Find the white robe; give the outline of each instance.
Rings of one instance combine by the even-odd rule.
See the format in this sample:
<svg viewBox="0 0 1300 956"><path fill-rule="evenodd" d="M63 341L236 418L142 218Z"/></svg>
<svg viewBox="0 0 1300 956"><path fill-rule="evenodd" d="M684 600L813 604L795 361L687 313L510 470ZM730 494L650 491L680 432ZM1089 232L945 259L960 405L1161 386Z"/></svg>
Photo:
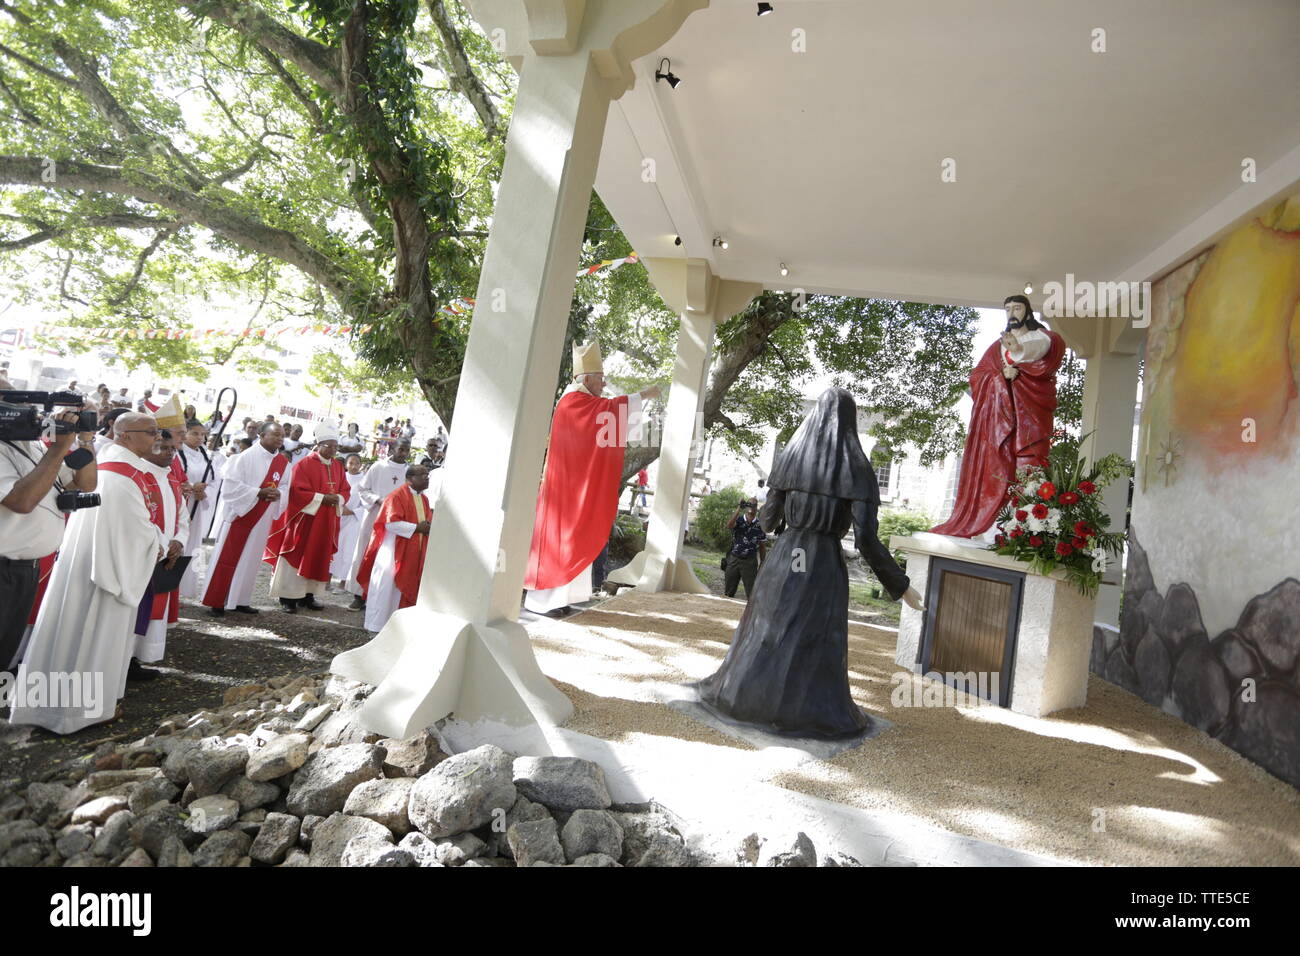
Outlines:
<svg viewBox="0 0 1300 956"><path fill-rule="evenodd" d="M364 621L365 629L377 634L400 605L401 593L396 584L396 563L395 546L398 538L410 538L415 532L417 522L390 522L385 527L385 536L376 554L369 581L369 596L367 600ZM432 515L425 515L423 505L418 494L413 494L418 520L428 520Z"/></svg>
<svg viewBox="0 0 1300 956"><path fill-rule="evenodd" d="M373 530L374 524L383 501L393 490L405 482L406 470L411 463L399 463L386 459L381 459L371 466L364 478L354 486L365 511L360 514L361 520L346 583L347 591L360 597L362 590L356 578Z"/></svg>
<svg viewBox="0 0 1300 956"><path fill-rule="evenodd" d="M209 562L209 571L219 563L232 522L250 512L258 503L257 494L270 468L272 454L259 443L230 459L224 471L222 484L223 504L223 523ZM260 567L271 524L287 504L289 475L287 467L279 480L280 499L270 504L248 535L229 589L225 605L227 609L249 604Z"/></svg>
<svg viewBox="0 0 1300 956"><path fill-rule="evenodd" d="M187 498L184 504L188 522L188 532L183 553L192 559L181 580L180 597L194 599L201 595L200 563L203 539L207 534L214 515L223 459L221 455L184 446L178 452L187 475L187 483L192 484L206 482L205 497L195 510L193 500ZM208 454L211 464L210 471L204 457L204 451Z"/></svg>
<svg viewBox="0 0 1300 956"><path fill-rule="evenodd" d="M191 523L186 499L182 499L179 511L176 506L176 497L169 481L170 468L146 463L150 472L154 475L159 484L164 504L164 528L168 530L166 547L170 546L171 541L179 541L183 547L189 533ZM143 663L154 663L162 660L165 655L166 633L170 626L165 618L148 621L145 633L141 634L134 629L139 620L132 622L131 635L134 640L134 651L131 655Z"/></svg>
<svg viewBox="0 0 1300 956"><path fill-rule="evenodd" d="M362 505L356 486L364 479L364 473L349 475L350 493L346 506L354 514L341 516L338 547L329 569L332 577L346 582L352 563L360 529Z"/></svg>
<svg viewBox="0 0 1300 956"><path fill-rule="evenodd" d="M593 594L593 562L580 571L572 580L563 585L549 589L525 590L524 608L539 615L568 605L590 601ZM627 412L628 442L633 443L639 441L642 421L642 401L639 394L628 395ZM574 383L567 388L564 394L577 390L587 391L584 386Z"/></svg>
<svg viewBox="0 0 1300 956"><path fill-rule="evenodd" d="M62 735L112 718L119 699L124 695L127 671L134 644L130 637L138 607L164 543L163 532L153 523L141 489L128 477L100 470L97 489L102 506L73 512L32 635L30 646L16 679L11 723L40 726ZM76 675L83 692L71 700L61 694L23 700L19 694L36 689L36 683L67 688ZM120 445L101 451L100 461L121 461L144 472L150 465Z"/></svg>

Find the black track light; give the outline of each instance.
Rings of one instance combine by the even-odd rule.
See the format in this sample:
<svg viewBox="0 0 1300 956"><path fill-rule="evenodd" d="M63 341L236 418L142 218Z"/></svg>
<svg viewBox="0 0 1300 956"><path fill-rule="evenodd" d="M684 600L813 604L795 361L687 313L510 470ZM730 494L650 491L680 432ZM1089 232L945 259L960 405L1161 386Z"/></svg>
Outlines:
<svg viewBox="0 0 1300 956"><path fill-rule="evenodd" d="M671 66L669 58L664 57L659 64L660 69L656 70L655 77L656 82L666 79L670 87L674 89L683 81L671 72ZM670 68L666 71L661 70L666 63Z"/></svg>
<svg viewBox="0 0 1300 956"><path fill-rule="evenodd" d="M772 4L768 2L759 2L757 5L758 9L757 12L757 16L763 16L773 12Z"/></svg>
<svg viewBox="0 0 1300 956"><path fill-rule="evenodd" d="M679 235L674 238L674 246L682 246L682 239Z"/></svg>

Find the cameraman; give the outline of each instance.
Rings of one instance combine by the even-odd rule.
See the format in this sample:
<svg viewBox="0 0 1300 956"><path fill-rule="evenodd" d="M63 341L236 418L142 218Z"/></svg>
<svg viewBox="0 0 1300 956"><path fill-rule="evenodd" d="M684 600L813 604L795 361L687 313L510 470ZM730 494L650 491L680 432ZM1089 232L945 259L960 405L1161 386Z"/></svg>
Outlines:
<svg viewBox="0 0 1300 956"><path fill-rule="evenodd" d="M96 489L97 477L91 432L69 433L56 434L47 449L38 441L0 441L0 609L0 671L8 667L17 653L39 586L39 560L59 550L65 526L65 515L55 504L59 489L87 492ZM76 424L78 416L76 410L55 415L56 420ZM11 390L9 382L0 378L0 390ZM63 462L71 452L76 470ZM76 448L87 452L83 456L71 451Z"/></svg>

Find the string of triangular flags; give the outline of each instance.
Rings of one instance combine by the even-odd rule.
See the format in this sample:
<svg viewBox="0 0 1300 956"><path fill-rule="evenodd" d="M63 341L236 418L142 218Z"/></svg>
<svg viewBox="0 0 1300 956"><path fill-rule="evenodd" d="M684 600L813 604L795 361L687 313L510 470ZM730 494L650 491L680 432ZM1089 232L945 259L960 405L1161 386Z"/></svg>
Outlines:
<svg viewBox="0 0 1300 956"><path fill-rule="evenodd" d="M49 325L41 324L33 330L36 334L74 336L82 340L107 341L114 339L140 339L193 340L218 336L234 338L273 339L289 334L300 337L310 335L334 336L368 332L373 326L363 325L320 324L297 326L286 326L275 329L245 329L241 331L225 328L194 328L188 329L154 328L91 327ZM639 257L635 252L626 257L603 260L578 270L576 277L590 276L604 270L612 271L625 264L639 262ZM462 296L441 307L440 311L455 315L463 315L473 310L475 299Z"/></svg>

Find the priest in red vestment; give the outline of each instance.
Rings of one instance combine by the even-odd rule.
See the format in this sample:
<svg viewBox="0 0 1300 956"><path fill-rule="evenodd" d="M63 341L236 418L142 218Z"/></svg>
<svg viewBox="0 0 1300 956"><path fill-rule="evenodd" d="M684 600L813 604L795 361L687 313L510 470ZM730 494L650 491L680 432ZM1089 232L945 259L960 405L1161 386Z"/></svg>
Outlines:
<svg viewBox="0 0 1300 956"><path fill-rule="evenodd" d="M357 575L365 601L364 625L369 632L378 633L395 610L413 605L418 594L427 545L431 518L430 502L423 492L429 485L429 468L423 465L409 465L405 482L386 497L377 516L368 545Z"/></svg>
<svg viewBox="0 0 1300 956"><path fill-rule="evenodd" d="M1056 373L1064 357L1065 343L1061 336L1034 320L1028 298L1015 294L1004 301L1009 324L998 342L991 344L969 377L973 406L953 512L947 521L930 531L957 537L974 537L987 532L1007 498L1007 486L1020 468L1047 463L1056 405Z"/></svg>
<svg viewBox="0 0 1300 956"><path fill-rule="evenodd" d="M264 559L274 567L269 595L279 599L287 613L295 613L300 606L319 611L323 607L313 596L323 592L329 580L331 563L338 546L340 521L349 492L345 466L337 456L338 432L333 426L323 423L315 429L315 450L294 465L286 508L271 528Z"/></svg>
<svg viewBox="0 0 1300 956"><path fill-rule="evenodd" d="M657 385L631 396L601 397L605 386L602 358L597 342L586 345L575 344L573 355L574 382L567 388L554 411L544 475L539 495L525 582L525 608L536 613L563 612L568 605L590 600L593 589L591 566L607 544L617 512L620 481L629 432L640 425L642 401L660 395Z"/></svg>
<svg viewBox="0 0 1300 956"><path fill-rule="evenodd" d="M160 429L158 440L150 451L142 456L149 465L162 492L164 536L168 538L167 550L163 558L170 570L182 553L189 529L190 516L183 494L188 478L176 455L176 437L169 429ZM165 655L167 629L179 620L179 586L167 591L157 592L151 579L140 602L131 638L134 649L127 676L128 682L157 679L161 672L142 665L161 661Z"/></svg>

